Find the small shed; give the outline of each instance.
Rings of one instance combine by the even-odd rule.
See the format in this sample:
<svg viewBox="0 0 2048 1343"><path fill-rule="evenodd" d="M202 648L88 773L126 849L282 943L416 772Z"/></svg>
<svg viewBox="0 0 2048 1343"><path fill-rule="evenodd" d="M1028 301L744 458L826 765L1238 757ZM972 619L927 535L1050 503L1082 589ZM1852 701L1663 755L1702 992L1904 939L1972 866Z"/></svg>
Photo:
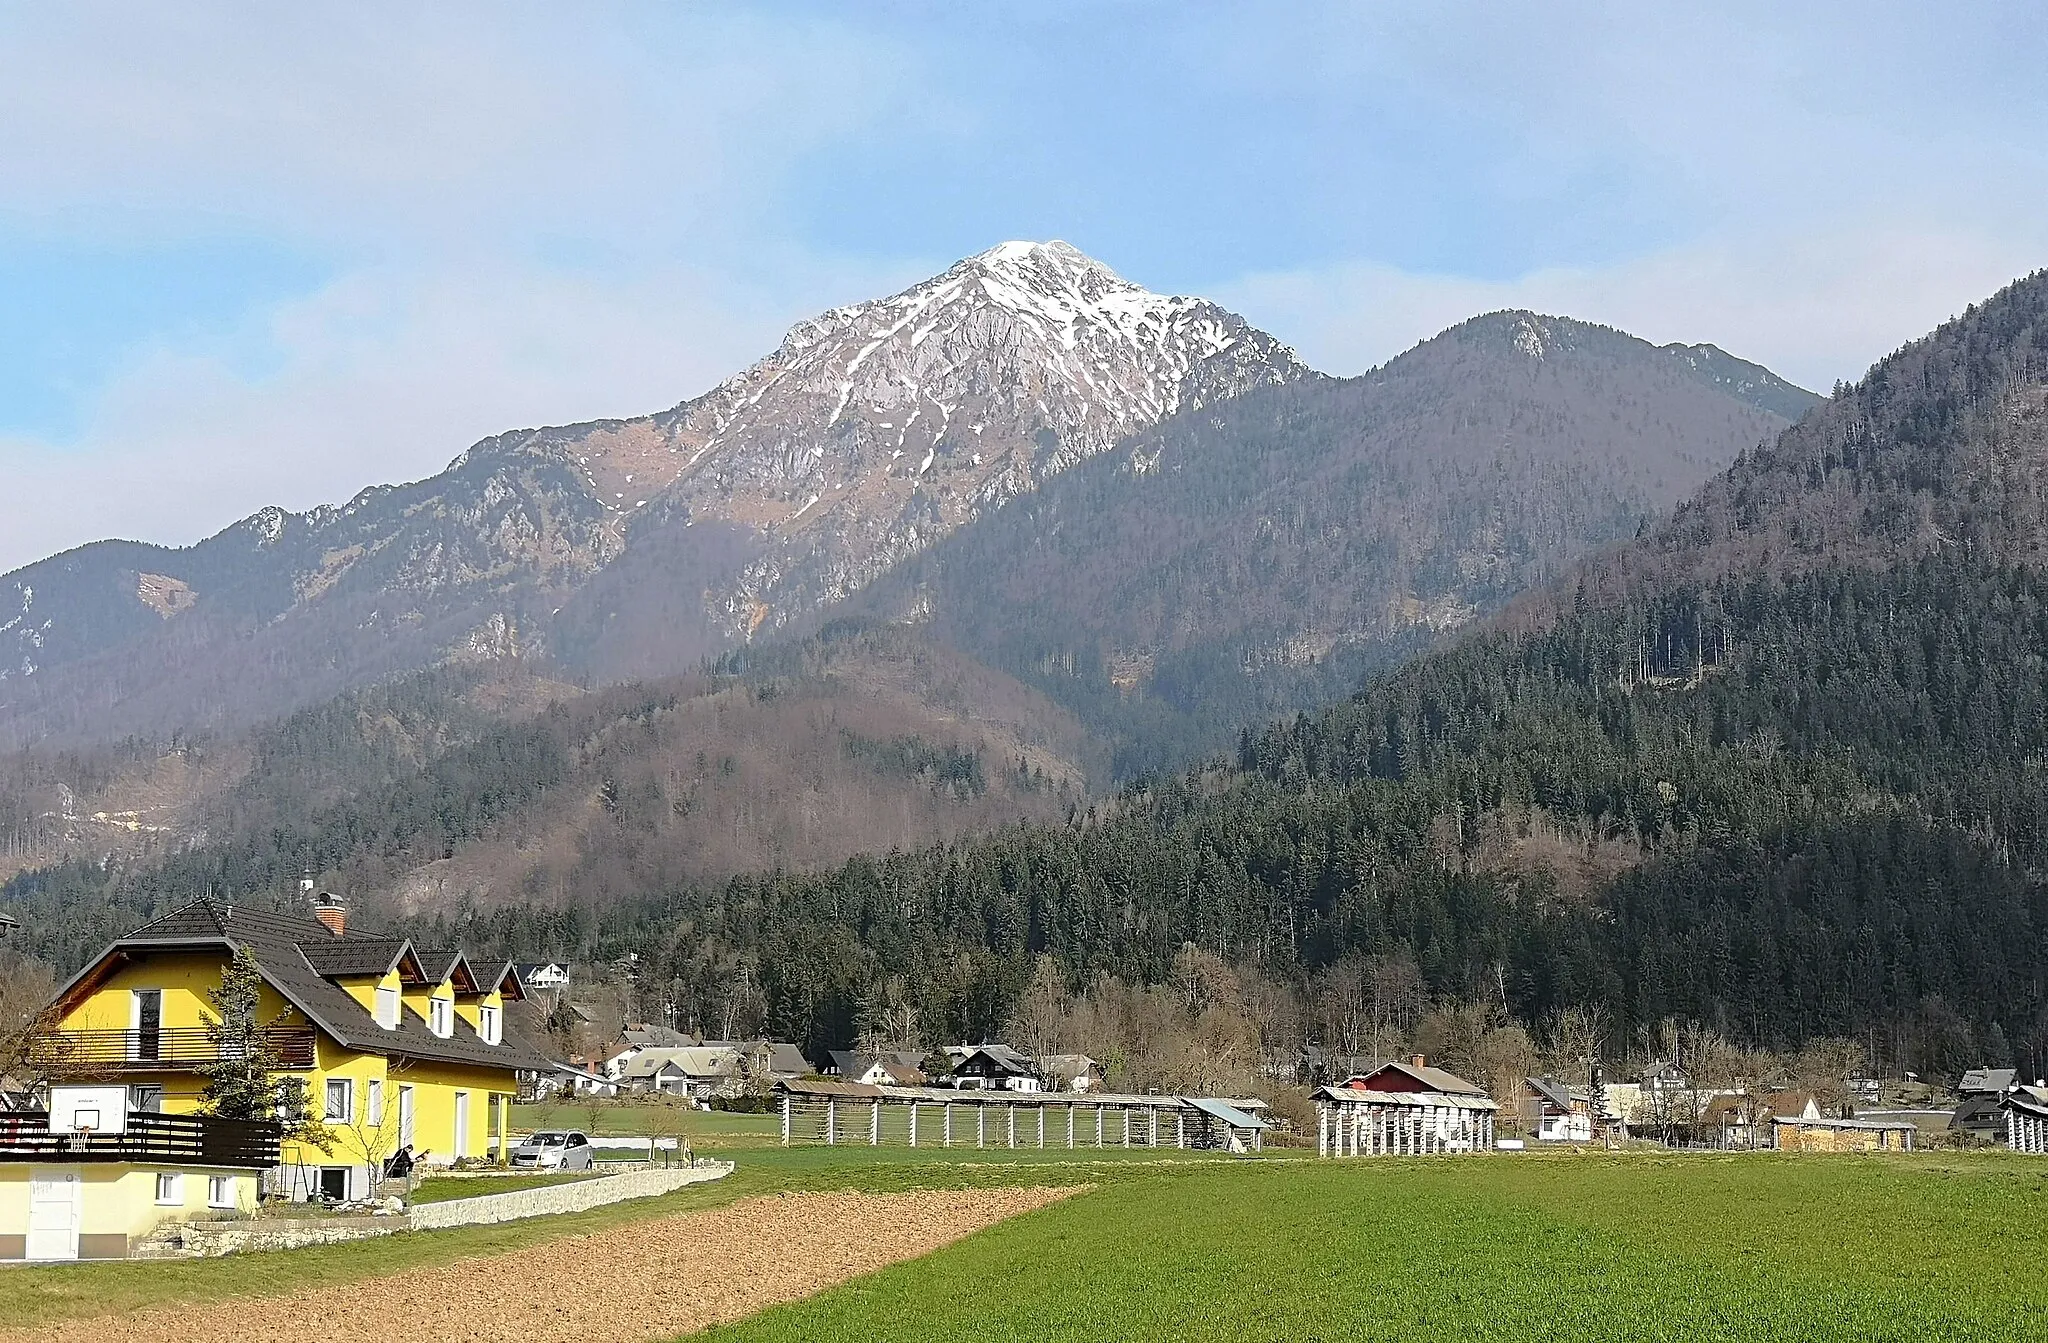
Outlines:
<svg viewBox="0 0 2048 1343"><path fill-rule="evenodd" d="M1773 1146L1782 1151L1816 1153L1891 1151L1912 1151L1915 1144L1916 1126L1909 1121L1889 1120L1834 1119L1815 1116L1810 1107L1799 1116L1777 1118L1774 1122Z"/></svg>
<svg viewBox="0 0 2048 1343"><path fill-rule="evenodd" d="M1263 1134L1268 1126L1266 1122L1223 1100L1187 1096L1186 1103L1195 1113L1188 1120L1188 1146L1203 1150L1225 1150L1235 1153L1256 1152L1262 1150Z"/></svg>

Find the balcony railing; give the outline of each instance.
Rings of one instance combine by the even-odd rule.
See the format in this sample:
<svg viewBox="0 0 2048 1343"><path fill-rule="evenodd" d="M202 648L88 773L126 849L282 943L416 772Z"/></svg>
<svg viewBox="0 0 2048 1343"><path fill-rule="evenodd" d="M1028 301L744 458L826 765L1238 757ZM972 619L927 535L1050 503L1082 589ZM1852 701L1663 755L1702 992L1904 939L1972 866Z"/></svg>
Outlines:
<svg viewBox="0 0 2048 1343"><path fill-rule="evenodd" d="M107 1161L233 1166L263 1169L280 1164L280 1130L277 1124L231 1120L194 1115L128 1112L125 1133L84 1135L50 1132L47 1112L0 1112L0 1160Z"/></svg>
<svg viewBox="0 0 2048 1343"><path fill-rule="evenodd" d="M58 1073L75 1070L81 1073L145 1070L190 1071L219 1061L223 1052L205 1028L164 1028L156 1029L61 1030L47 1033L33 1043L35 1061L47 1070ZM311 1027L271 1027L262 1032L275 1056L276 1066L287 1069L309 1069L315 1065L315 1033Z"/></svg>

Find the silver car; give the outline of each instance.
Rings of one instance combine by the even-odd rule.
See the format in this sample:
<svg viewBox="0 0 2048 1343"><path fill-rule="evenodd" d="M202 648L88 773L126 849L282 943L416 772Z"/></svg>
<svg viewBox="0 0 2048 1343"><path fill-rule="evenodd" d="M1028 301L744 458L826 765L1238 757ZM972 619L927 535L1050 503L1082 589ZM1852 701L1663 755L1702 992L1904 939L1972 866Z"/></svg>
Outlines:
<svg viewBox="0 0 2048 1343"><path fill-rule="evenodd" d="M594 1150L587 1135L579 1131L546 1130L535 1132L511 1150L509 1163L515 1168L573 1170L587 1170L593 1168Z"/></svg>

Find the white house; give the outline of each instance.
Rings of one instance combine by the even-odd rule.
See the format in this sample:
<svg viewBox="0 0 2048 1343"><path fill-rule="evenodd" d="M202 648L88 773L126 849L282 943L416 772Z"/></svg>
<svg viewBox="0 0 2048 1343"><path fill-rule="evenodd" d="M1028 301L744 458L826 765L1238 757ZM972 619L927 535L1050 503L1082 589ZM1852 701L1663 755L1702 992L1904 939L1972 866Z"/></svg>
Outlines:
<svg viewBox="0 0 2048 1343"><path fill-rule="evenodd" d="M519 963L516 968L522 985L530 990L559 990L567 988L570 982L569 968L564 962Z"/></svg>

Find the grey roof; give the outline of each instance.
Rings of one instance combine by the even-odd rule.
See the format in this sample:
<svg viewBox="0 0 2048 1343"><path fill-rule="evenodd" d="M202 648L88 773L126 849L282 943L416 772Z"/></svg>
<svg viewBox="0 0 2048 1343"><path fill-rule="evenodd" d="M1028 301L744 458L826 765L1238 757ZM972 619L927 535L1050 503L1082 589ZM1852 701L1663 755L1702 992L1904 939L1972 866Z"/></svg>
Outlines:
<svg viewBox="0 0 2048 1343"><path fill-rule="evenodd" d="M461 950L415 950L427 981L437 984L450 979L460 972L473 981L475 977Z"/></svg>
<svg viewBox="0 0 2048 1343"><path fill-rule="evenodd" d="M688 1046L652 1048L646 1049L627 1063L620 1073L620 1081L649 1078L671 1069L688 1078L731 1077L737 1072L738 1059L735 1050L723 1047Z"/></svg>
<svg viewBox="0 0 2048 1343"><path fill-rule="evenodd" d="M359 961L333 953L336 945L352 941L388 945L400 939L350 931L338 937L309 915L282 914L201 900L119 938L68 982L58 996L60 1000L89 978L114 953L178 947L244 947L256 961L265 980L313 1024L343 1046L362 1052L514 1070L541 1070L551 1066L541 1053L508 1029L501 1045L487 1045L457 1013L450 1037L436 1037L416 1014L401 1011L398 1027L386 1031L354 997L315 966L307 948L324 961L368 962L384 953L366 953ZM452 969L459 955L449 952L445 963Z"/></svg>
<svg viewBox="0 0 2048 1343"><path fill-rule="evenodd" d="M1568 1111L1571 1107L1570 1089L1566 1084L1547 1077L1530 1077L1525 1079L1530 1088L1542 1098L1557 1108Z"/></svg>
<svg viewBox="0 0 2048 1343"><path fill-rule="evenodd" d="M1959 1094L2000 1093L2011 1089L2015 1082L2018 1070L2011 1068L1980 1068L1967 1071L1958 1086Z"/></svg>
<svg viewBox="0 0 2048 1343"><path fill-rule="evenodd" d="M1035 1073L1034 1065L1029 1058L1009 1046L1000 1044L986 1044L974 1048L956 1064L956 1071L978 1056L985 1058L1002 1070L1011 1074L1029 1076Z"/></svg>
<svg viewBox="0 0 2048 1343"><path fill-rule="evenodd" d="M1224 1122L1234 1128L1264 1129L1268 1127L1267 1122L1248 1114L1222 1101L1207 1098L1187 1097L1187 1103L1196 1109Z"/></svg>
<svg viewBox="0 0 2048 1343"><path fill-rule="evenodd" d="M348 937L335 938L330 935L324 943L306 943L300 948L310 965L324 976L381 976L398 964L410 947L410 943L404 938ZM415 959L414 969L424 976Z"/></svg>
<svg viewBox="0 0 2048 1343"><path fill-rule="evenodd" d="M695 1037L665 1026L638 1024L625 1027L622 1032L622 1040L628 1046L644 1048L675 1048L692 1047L699 1043Z"/></svg>
<svg viewBox="0 0 2048 1343"><path fill-rule="evenodd" d="M798 1078L813 1071L812 1065L797 1045L787 1042L758 1039L750 1040L705 1040L700 1043L706 1048L728 1048L751 1057L765 1050L768 1055L768 1072Z"/></svg>

